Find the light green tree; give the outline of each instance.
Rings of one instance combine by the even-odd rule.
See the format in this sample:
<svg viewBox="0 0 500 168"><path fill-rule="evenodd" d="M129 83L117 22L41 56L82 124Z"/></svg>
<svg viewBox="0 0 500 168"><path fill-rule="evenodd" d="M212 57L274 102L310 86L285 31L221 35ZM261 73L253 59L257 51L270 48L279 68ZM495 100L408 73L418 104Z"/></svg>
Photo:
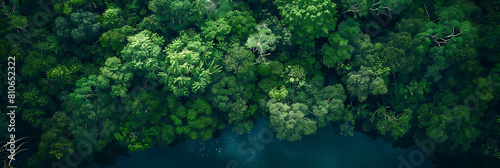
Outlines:
<svg viewBox="0 0 500 168"><path fill-rule="evenodd" d="M97 77L97 85L101 88L105 89L109 89L111 97L112 96L126 97L125 96L133 76L132 72L126 64L122 64L121 60L116 57L111 57L106 60L105 66L100 69L101 74Z"/></svg>
<svg viewBox="0 0 500 168"><path fill-rule="evenodd" d="M297 44L301 45L303 44L307 46L314 46L314 43L309 42L312 40L319 37L324 37L328 36L329 32L335 30L337 19L335 15L337 12L336 8L336 4L329 0L276 0L274 2L279 10L283 21L293 33L297 35L296 40Z"/></svg>
<svg viewBox="0 0 500 168"><path fill-rule="evenodd" d="M160 69L160 63L165 61L165 57L162 51L162 47L164 42L163 38L158 35L147 30L145 30L133 36L128 37L128 43L122 51L122 56L123 60L127 62L130 68L134 70L136 75L145 77L149 79L154 82L157 77L156 75Z"/></svg>
<svg viewBox="0 0 500 168"><path fill-rule="evenodd" d="M276 129L277 133L277 137L280 139L285 139L289 141L296 141L301 139L303 135L309 135L315 133L317 128L315 121L305 116L309 114L308 106L300 103L295 103L290 106L282 103L277 102L275 99L271 99L267 104L270 114L270 122L272 126Z"/></svg>
<svg viewBox="0 0 500 168"><path fill-rule="evenodd" d="M284 101L288 93L287 89L283 86L279 89L276 88L276 87L269 91L269 97L272 99L276 99L276 101Z"/></svg>
<svg viewBox="0 0 500 168"><path fill-rule="evenodd" d="M328 39L329 43L323 45L321 50L323 55L323 58L322 63L328 67L329 68L341 65L344 61L344 60L352 58L351 57L351 53L352 53L354 49L355 48L347 43L350 42L346 39L342 38L340 34L336 32L336 33L330 35Z"/></svg>
<svg viewBox="0 0 500 168"><path fill-rule="evenodd" d="M204 34L204 38L208 40L212 40L215 39L220 42L223 41L226 37L226 35L230 33L232 28L229 24L228 26L228 22L226 18L219 18L221 19L214 20L210 20L204 23L205 24L201 27L202 33L203 36Z"/></svg>
<svg viewBox="0 0 500 168"><path fill-rule="evenodd" d="M221 72L221 67L215 64L210 51L211 46L203 44L199 34L189 34L189 32L181 32L181 36L177 38L164 49L167 58L161 65L161 71L159 72L160 82L166 85L177 96L187 96L191 93L197 94L199 93L203 93L208 84L212 83L212 74Z"/></svg>

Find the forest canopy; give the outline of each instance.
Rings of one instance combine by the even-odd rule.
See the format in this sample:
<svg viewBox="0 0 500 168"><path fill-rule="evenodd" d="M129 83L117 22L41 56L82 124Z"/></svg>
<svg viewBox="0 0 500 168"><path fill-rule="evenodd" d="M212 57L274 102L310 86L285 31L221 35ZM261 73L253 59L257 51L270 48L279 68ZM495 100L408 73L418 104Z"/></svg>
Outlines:
<svg viewBox="0 0 500 168"><path fill-rule="evenodd" d="M65 158L77 155L85 162L90 162L105 149L139 151L161 146L172 146L180 142L194 140L206 140L216 137L223 128L230 127L239 134L248 133L253 127L257 118L265 118L279 140L296 141L315 133L319 127L332 126L335 133L350 136L356 131L381 138L399 147L407 147L427 138L438 143L435 158L455 159L467 156L478 156L498 163L500 159L500 116L498 104L500 99L500 11L500 1L437 0L251 0L247 1L217 0L55 0L45 2L10 0L1 2L0 51L2 57L15 57L18 65L16 80L20 118L25 126L17 132L29 132L26 137L31 138L28 158L25 164L35 167L62 166L75 167ZM7 63L0 65L1 74L7 74ZM8 123L7 116L1 116L3 126ZM8 82L1 82L0 87L7 88ZM7 140L8 132L2 132L2 137ZM8 102L5 95L1 101ZM82 143L87 147L82 152Z"/></svg>

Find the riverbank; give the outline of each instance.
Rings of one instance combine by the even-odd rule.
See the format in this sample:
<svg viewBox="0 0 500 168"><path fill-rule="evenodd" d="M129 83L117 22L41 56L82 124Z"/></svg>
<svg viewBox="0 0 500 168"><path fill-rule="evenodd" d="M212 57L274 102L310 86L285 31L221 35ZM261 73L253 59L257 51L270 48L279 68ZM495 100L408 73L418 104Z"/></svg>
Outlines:
<svg viewBox="0 0 500 168"><path fill-rule="evenodd" d="M111 168L130 168L141 167L158 168L165 167L174 168L197 167L244 167L275 168L284 167L288 168L315 167L319 168L326 167L330 168L341 167L370 167L374 168L381 167L398 167L400 163L398 156L407 156L414 150L419 149L415 145L407 149L395 148L391 145L379 139L373 139L360 132L355 132L353 137L340 135L329 126L319 128L315 135L304 136L302 140L293 142L277 139L274 134L268 135L266 121L262 118L257 120L256 127L248 134L238 135L229 127L223 130L220 137L204 141L199 140L186 142L181 143L174 147L154 148L150 150L132 153L127 157L120 157L116 160L116 164L111 166L105 166ZM422 167L434 167L429 159L425 157L425 161ZM89 168L97 168L102 167L95 162L89 165Z"/></svg>

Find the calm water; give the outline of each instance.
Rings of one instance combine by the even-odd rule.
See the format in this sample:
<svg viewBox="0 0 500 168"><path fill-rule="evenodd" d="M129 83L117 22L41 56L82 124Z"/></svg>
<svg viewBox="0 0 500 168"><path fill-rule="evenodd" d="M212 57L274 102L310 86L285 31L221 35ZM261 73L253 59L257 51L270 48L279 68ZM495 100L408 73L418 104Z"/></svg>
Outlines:
<svg viewBox="0 0 500 168"><path fill-rule="evenodd" d="M407 159L411 152L419 151L418 147L414 146L408 149L394 148L389 144L378 139L374 140L362 133L356 132L353 137L340 135L328 126L318 129L315 135L305 136L301 141L291 142L277 139L267 127L264 119L259 119L256 124L256 128L248 134L238 135L231 131L231 127L222 131L221 137L205 141L193 141L181 143L174 147L155 148L146 151L130 153L130 157L120 157L116 160L117 164L110 166L105 166L112 168L135 168L139 167L158 168L179 168L194 167L227 168L246 167L251 168L255 167L262 168L302 168L307 167L322 168L369 167L373 168L378 167L384 168L391 167L397 168L400 163L397 156L401 156ZM422 165L414 167L434 167L428 158L424 158L425 160ZM88 167L93 168L97 168L101 167L98 163L93 163Z"/></svg>

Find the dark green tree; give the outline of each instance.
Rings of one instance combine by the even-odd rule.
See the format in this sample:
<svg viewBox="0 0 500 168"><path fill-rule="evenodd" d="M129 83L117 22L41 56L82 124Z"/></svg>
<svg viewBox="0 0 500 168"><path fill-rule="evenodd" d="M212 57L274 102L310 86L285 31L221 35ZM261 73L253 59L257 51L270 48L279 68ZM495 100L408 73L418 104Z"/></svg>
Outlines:
<svg viewBox="0 0 500 168"><path fill-rule="evenodd" d="M128 25L123 27L115 29L110 30L102 34L102 36L98 39L101 43L102 47L106 48L110 47L115 51L118 56L122 50L126 45L127 41L126 42L127 37L135 33L136 29Z"/></svg>
<svg viewBox="0 0 500 168"><path fill-rule="evenodd" d="M372 68L368 67L361 66L360 70L355 72L348 73L347 86L347 90L351 96L356 96L360 102L365 101L369 95L379 95L386 94L388 90L384 80L376 75Z"/></svg>

